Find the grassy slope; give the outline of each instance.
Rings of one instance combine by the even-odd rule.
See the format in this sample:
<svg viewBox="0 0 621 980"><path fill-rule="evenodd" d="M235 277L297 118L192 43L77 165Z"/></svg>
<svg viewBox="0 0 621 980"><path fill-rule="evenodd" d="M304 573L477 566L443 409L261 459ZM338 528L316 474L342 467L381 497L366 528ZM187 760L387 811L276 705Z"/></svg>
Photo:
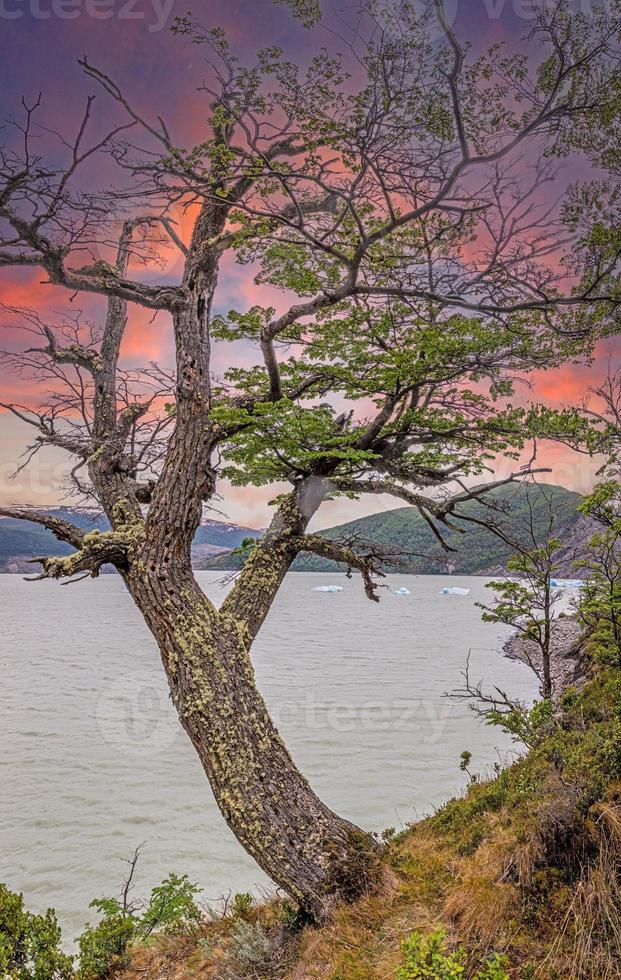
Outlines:
<svg viewBox="0 0 621 980"><path fill-rule="evenodd" d="M609 650L591 640L592 678L582 692L567 690L555 720L538 714L536 744L527 755L490 781L474 783L463 798L451 800L439 812L389 840L382 853L378 889L353 906L339 909L331 926L294 932L283 925L291 911L277 899L245 916L252 923L260 923L272 946L264 960L249 964L240 952L239 921L230 916L202 927L199 935L158 939L154 945L135 950L131 967L121 974L124 980L159 980L195 976L217 980L276 980L378 980L458 977L456 973L397 972L403 965L402 941L415 930L427 933L441 926L451 946L461 944L467 953L466 980L496 951L506 957L506 976L522 980L610 980L621 977L621 671L610 663Z"/></svg>
<svg viewBox="0 0 621 980"><path fill-rule="evenodd" d="M360 542L370 541L391 553L401 553L409 571L416 573L441 573L447 570L447 553L442 550L428 525L414 507L404 507L379 513L340 525L322 533L331 538L347 539L353 536ZM448 530L443 534L451 548L456 548L456 553L448 556L456 571L465 574L482 574L503 565L512 550L488 530L462 521L464 533ZM579 520L577 509L581 499L578 494L558 486L547 486L544 493L529 489L537 525L544 536L547 531L550 500L554 511L556 523L555 533L565 539L576 526ZM495 504L507 512L503 521L514 530L523 527L528 511L528 495L524 484L501 488L489 495ZM338 569L337 564L313 555L303 555L293 565L294 570L313 571L326 571ZM238 555L228 555L214 560L200 563L199 567L218 569L236 569L241 567L244 559ZM489 509L481 503L471 502L463 506L464 513L478 517L489 516Z"/></svg>

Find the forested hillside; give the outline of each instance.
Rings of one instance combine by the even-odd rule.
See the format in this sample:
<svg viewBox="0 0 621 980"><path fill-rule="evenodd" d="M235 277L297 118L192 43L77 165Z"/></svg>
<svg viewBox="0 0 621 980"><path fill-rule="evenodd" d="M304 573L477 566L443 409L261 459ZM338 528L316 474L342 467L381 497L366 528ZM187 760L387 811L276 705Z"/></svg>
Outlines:
<svg viewBox="0 0 621 980"><path fill-rule="evenodd" d="M331 539L354 542L362 549L366 541L394 557L394 565L387 561L384 568L421 574L432 574L450 571L465 574L487 574L505 565L512 549L500 538L484 527L464 521L455 522L463 531L445 529L443 535L452 552L444 551L429 526L415 508L409 506L373 514L321 532ZM511 537L523 536L532 510L536 534L543 540L548 533L551 509L553 514L554 533L570 551L573 541L588 534L588 521L577 512L581 496L560 486L533 487L522 483L498 489L489 495L488 503L474 501L463 505L462 513L485 520L499 522ZM338 565L317 555L306 554L300 556L293 565L295 571L335 571ZM241 568L248 551L199 562L198 568L230 569Z"/></svg>

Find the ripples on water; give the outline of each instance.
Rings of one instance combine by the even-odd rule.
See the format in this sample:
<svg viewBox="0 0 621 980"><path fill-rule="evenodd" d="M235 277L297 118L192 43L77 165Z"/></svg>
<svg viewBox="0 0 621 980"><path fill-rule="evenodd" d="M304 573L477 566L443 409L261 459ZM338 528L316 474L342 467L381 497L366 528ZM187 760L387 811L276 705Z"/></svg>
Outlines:
<svg viewBox="0 0 621 980"><path fill-rule="evenodd" d="M27 583L18 576L0 575L0 880L21 891L34 911L55 905L68 942L77 935L89 914L88 903L93 897L116 892L126 870L122 860L144 841L136 894L144 894L170 871L187 873L205 889L202 898L216 900L222 893L267 885L267 880L235 841L220 816L198 761L172 710L154 642L118 578L111 575L65 587L53 582ZM399 597L385 592L379 605L367 601L357 578L298 573L288 576L253 650L257 679L289 748L321 797L338 812L370 830L402 825L426 813L465 786L458 759L464 748L473 752L473 765L482 771L514 750L508 738L478 722L464 703L442 697L457 686L470 649L472 679L488 679L524 699L535 696L536 686L527 669L501 657L502 628L482 622L474 601L490 597L481 578L454 577L449 584L472 588L469 598L440 597L446 577L389 577L391 589L407 583L411 596ZM225 593L219 574L198 573L200 585L218 604ZM345 586L339 594L314 593L312 586L334 581Z"/></svg>

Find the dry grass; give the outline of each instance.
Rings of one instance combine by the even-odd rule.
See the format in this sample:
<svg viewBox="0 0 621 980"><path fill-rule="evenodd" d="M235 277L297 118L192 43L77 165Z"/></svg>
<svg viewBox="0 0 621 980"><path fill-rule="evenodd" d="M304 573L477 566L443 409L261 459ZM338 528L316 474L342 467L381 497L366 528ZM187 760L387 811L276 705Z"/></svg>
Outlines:
<svg viewBox="0 0 621 980"><path fill-rule="evenodd" d="M478 946L483 951L504 946L510 937L511 929L508 925L516 916L520 902L520 895L518 886L507 879L515 840L513 828L504 826L500 816L494 814L489 817L489 835L472 855L462 860L454 883L448 891L443 910L444 915L454 924L460 936L466 943Z"/></svg>
<svg viewBox="0 0 621 980"><path fill-rule="evenodd" d="M482 846L475 855L463 857L426 821L413 828L389 853L390 864L381 886L375 894L361 899L354 907L341 910L331 925L321 930L307 930L301 939L298 961L285 980L387 980L395 975L401 960L401 941L414 931L429 932L442 925L451 942L464 942L481 956L498 941L500 936L511 933L508 924L516 906L516 887L501 880L507 861L508 850L494 841Z"/></svg>
<svg viewBox="0 0 621 980"><path fill-rule="evenodd" d="M532 886L537 870L543 866L558 864L565 866L581 864L581 855L587 842L584 833L584 824L576 808L576 795L573 789L565 785L556 778L550 778L542 788L539 801L532 811L527 837L515 849L511 857L511 868L521 888L528 888Z"/></svg>
<svg viewBox="0 0 621 980"><path fill-rule="evenodd" d="M548 959L555 968L567 970L569 976L584 980L596 977L600 980L617 980L621 975L621 803L614 798L621 795L621 784L617 784L608 794L611 798L591 807L587 824L596 846L597 858L584 872L576 886L557 939L552 946Z"/></svg>
<svg viewBox="0 0 621 980"><path fill-rule="evenodd" d="M508 807L485 814L480 845L464 850L456 833L437 826L433 819L419 823L387 848L382 878L375 892L337 910L332 923L320 929L306 928L294 936L282 927L282 903L274 902L253 911L251 921L260 923L274 945L267 962L253 966L239 962L234 941L234 920L226 919L206 924L202 938L164 939L151 949L137 949L130 969L119 975L118 980L177 980L192 977L214 980L384 980L395 976L401 959L400 942L413 931L429 932L441 925L450 942L465 946L475 967L493 950L509 955L511 977L519 978L526 966L537 980L621 980L621 784L610 789L606 799L590 808L587 820L577 820L572 798L561 786L548 784L525 826ZM568 872L589 840L592 855L566 885Z"/></svg>
<svg viewBox="0 0 621 980"><path fill-rule="evenodd" d="M461 938L470 944L476 944L484 950L502 947L507 940L507 926L519 906L519 893L516 885L492 880L484 875L469 874L451 891L445 904L445 914L455 924Z"/></svg>
<svg viewBox="0 0 621 980"><path fill-rule="evenodd" d="M275 899L252 909L243 919L230 916L205 920L199 928L193 928L189 935L158 936L151 945L133 947L131 966L114 974L116 980L186 980L192 976L205 980L280 980L295 958L299 938L287 931L282 924L283 903ZM241 955L245 951L239 941L238 930L241 923L254 927L258 926L270 953L253 964Z"/></svg>

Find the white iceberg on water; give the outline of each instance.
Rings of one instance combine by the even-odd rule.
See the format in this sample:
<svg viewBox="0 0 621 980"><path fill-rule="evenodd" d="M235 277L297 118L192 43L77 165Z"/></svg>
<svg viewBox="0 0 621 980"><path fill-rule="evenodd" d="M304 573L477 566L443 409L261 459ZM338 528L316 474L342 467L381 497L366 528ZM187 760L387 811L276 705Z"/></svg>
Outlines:
<svg viewBox="0 0 621 980"><path fill-rule="evenodd" d="M317 586L313 587L312 591L322 592L327 593L337 593L343 591L343 586L333 585L328 585L324 586Z"/></svg>
<svg viewBox="0 0 621 980"><path fill-rule="evenodd" d="M439 595L464 596L468 596L471 590L466 588L454 587L445 587L440 591Z"/></svg>
<svg viewBox="0 0 621 980"><path fill-rule="evenodd" d="M558 579L552 578L550 582L551 587L555 589L578 589L584 586L584 581L577 579Z"/></svg>
<svg viewBox="0 0 621 980"><path fill-rule="evenodd" d="M411 594L409 589L407 587L403 586L398 589L394 591L394 594L400 596L406 596Z"/></svg>

